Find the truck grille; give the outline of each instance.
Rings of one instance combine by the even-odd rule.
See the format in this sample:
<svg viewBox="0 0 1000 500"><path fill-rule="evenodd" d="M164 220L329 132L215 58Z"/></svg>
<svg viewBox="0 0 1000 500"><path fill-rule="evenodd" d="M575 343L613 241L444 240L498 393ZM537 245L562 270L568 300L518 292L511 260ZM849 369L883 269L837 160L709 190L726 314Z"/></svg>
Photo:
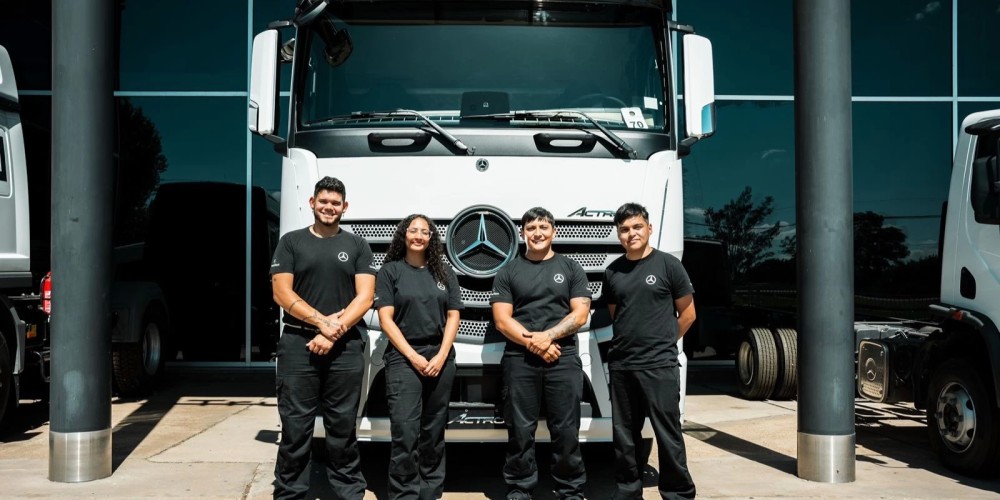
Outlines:
<svg viewBox="0 0 1000 500"><path fill-rule="evenodd" d="M458 332L456 338L456 342L475 344L485 344L486 334L490 330L489 326L490 322L486 321L479 321L462 319L459 323Z"/></svg>
<svg viewBox="0 0 1000 500"><path fill-rule="evenodd" d="M556 251L580 264L588 276L587 287L594 301L601 297L603 272L607 265L622 254L614 226L610 221L556 221L556 231L555 241ZM461 296L465 309L462 313L456 342L470 344L482 344L504 341L503 337L492 325L489 301L492 295L492 277L465 273L457 268L449 258L444 257L444 263L456 271L461 287ZM372 246L374 267L379 268L384 264L387 251L398 221L394 220L356 221L344 221L343 228L366 239ZM465 209L453 219L434 220L441 242L446 244L449 227L460 220ZM515 234L517 252L523 251L523 244ZM475 219L475 230L479 229L479 220ZM516 232L520 232L521 226L515 222ZM479 263L467 260L466 265ZM482 265L488 266L497 263L489 262ZM477 255L470 255L469 259L476 259Z"/></svg>

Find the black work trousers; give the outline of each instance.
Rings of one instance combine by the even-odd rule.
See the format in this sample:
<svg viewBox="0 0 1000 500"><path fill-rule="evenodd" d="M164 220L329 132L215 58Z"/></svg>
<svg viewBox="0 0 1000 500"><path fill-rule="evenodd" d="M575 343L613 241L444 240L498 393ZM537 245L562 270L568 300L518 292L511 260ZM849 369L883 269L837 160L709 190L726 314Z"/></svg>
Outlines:
<svg viewBox="0 0 1000 500"><path fill-rule="evenodd" d="M563 354L552 365L531 353L505 353L501 361L504 380L504 415L508 431L508 440L503 475L509 491L518 491L531 494L538 483L538 471L535 455L535 435L544 397L545 416L551 439L551 471L555 484L556 498L583 498L583 488L586 481L586 473L579 442L580 409L583 387L583 375L581 361L575 349L564 349Z"/></svg>
<svg viewBox="0 0 1000 500"><path fill-rule="evenodd" d="M388 493L390 499L409 499L434 500L442 497L444 489L445 469L445 445L444 434L448 418L448 404L456 369L453 352L448 358L438 377L425 377L419 374L409 362L398 353L394 356L387 356L386 375L386 395L390 413L391 447L388 474ZM430 360L439 351L440 345L412 346L421 355Z"/></svg>
<svg viewBox="0 0 1000 500"><path fill-rule="evenodd" d="M645 455L641 450L641 433L646 416L650 418L657 446L660 471L658 488L662 499L695 498L696 489L687 467L686 452L680 419L680 375L678 367L663 367L643 370L611 370L611 391L613 438L616 457L616 474L617 490L614 496L615 500L642 499L642 482L641 469L645 464Z"/></svg>
<svg viewBox="0 0 1000 500"><path fill-rule="evenodd" d="M337 341L327 355L314 355L305 347L315 334L301 334L288 329L278 341L276 379L278 407L282 428L275 469L274 499L304 499L309 489L309 468L311 456L311 445L317 412L321 412L325 431L325 445L328 458L326 469L328 479L337 498L353 500L363 498L367 484L362 474L360 457L356 436L356 423L364 369L363 342L357 337Z"/></svg>

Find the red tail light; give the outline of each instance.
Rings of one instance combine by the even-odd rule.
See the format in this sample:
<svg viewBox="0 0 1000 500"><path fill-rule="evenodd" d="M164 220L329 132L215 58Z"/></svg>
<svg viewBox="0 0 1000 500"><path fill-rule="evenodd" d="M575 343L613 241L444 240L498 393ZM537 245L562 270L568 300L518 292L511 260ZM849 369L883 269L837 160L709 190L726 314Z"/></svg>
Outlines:
<svg viewBox="0 0 1000 500"><path fill-rule="evenodd" d="M41 282L42 309L47 314L51 314L52 285L51 272L48 272Z"/></svg>

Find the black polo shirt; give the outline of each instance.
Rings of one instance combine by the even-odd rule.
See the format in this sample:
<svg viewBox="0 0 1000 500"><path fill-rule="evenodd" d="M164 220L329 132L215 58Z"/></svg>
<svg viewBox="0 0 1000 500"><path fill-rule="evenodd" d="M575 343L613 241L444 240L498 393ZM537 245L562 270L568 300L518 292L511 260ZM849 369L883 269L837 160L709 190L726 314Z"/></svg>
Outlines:
<svg viewBox="0 0 1000 500"><path fill-rule="evenodd" d="M532 261L520 255L502 268L495 278L490 303L508 303L513 305L513 318L530 332L544 331L556 325L571 312L570 299L583 297L588 298L592 296L587 287L587 276L578 262L556 253L552 258L540 261ZM568 349L576 350L576 336L572 335L556 341L564 352ZM507 339L506 351L512 353L524 353L528 351L523 347Z"/></svg>
<svg viewBox="0 0 1000 500"><path fill-rule="evenodd" d="M602 302L616 305L613 327L614 333L608 355L609 369L637 370L678 366L677 340L678 328L674 300L691 294L695 291L681 262L670 254L654 249L650 255L635 261L629 260L623 255L606 268L602 291Z"/></svg>
<svg viewBox="0 0 1000 500"><path fill-rule="evenodd" d="M447 283L442 283L435 279L428 267L414 267L402 260L385 263L377 275L375 305L376 309L388 306L393 306L393 319L408 343L414 346L427 345L439 345L442 341L448 310L460 310L464 308L461 297L461 290L455 274L450 268L446 268ZM387 354L398 351L390 344Z"/></svg>
<svg viewBox="0 0 1000 500"><path fill-rule="evenodd" d="M342 230L334 236L323 238L316 236L307 227L284 234L279 241L272 260L270 274L291 273L293 277L293 291L323 315L329 315L346 308L356 296L355 276L359 274L376 275L376 270L372 263L372 252L369 245L363 238ZM282 320L287 324L312 328L312 326L286 313ZM360 334L356 324L353 333Z"/></svg>

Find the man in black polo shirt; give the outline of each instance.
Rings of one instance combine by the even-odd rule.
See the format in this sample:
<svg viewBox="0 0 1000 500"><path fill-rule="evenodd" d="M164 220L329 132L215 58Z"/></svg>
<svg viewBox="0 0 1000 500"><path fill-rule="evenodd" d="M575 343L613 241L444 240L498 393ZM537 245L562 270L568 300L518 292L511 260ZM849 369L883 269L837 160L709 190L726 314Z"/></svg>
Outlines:
<svg viewBox="0 0 1000 500"><path fill-rule="evenodd" d="M602 288L602 301L607 303L612 316L614 333L608 356L611 384L613 435L617 467L615 500L642 498L641 468L645 463L645 454L641 452L641 432L646 416L650 418L657 445L660 470L658 489L662 498L694 498L696 490L686 464L686 453L680 419L680 380L677 343L695 320L694 291L687 274L678 258L648 246L652 229L646 208L634 203L627 203L619 208L614 217L619 239L626 253L607 267Z"/></svg>
<svg viewBox="0 0 1000 500"><path fill-rule="evenodd" d="M324 177L316 185L309 203L316 221L308 227L284 234L277 245L271 267L274 300L284 311L284 326L277 350L276 384L282 431L276 462L274 498L304 498L308 492L311 443L317 410L322 412L326 436L327 475L337 499L362 499L367 484L361 472L355 425L360 397L363 372L363 331L356 325L372 305L376 270L372 265L372 252L366 240L340 229L339 223L347 207L344 184L336 178Z"/></svg>
<svg viewBox="0 0 1000 500"><path fill-rule="evenodd" d="M554 216L542 207L527 210L522 219L522 234L527 252L508 263L496 276L491 301L495 326L507 339L502 365L505 389L504 414L508 430L507 456L503 474L508 487L507 499L528 500L539 481L535 458L534 439L543 397L545 402L547 426L552 440L551 470L556 486L556 497L562 499L582 499L586 475L579 444L580 409L583 387L583 374L574 334L588 320L591 298L585 273L579 263L554 252L551 247L555 233Z"/></svg>

